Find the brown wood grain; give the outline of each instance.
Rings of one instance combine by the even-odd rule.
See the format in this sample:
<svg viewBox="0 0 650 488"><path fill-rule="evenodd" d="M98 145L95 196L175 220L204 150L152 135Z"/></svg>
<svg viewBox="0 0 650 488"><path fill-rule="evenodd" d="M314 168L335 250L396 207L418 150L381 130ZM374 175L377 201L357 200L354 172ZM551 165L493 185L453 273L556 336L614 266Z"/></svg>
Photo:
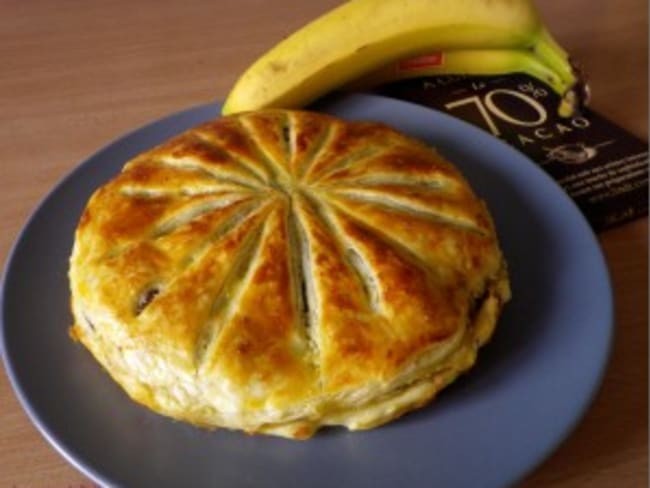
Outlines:
<svg viewBox="0 0 650 488"><path fill-rule="evenodd" d="M206 101L223 99L236 78L257 55L310 19L341 2L330 0L308 2L296 0L129 1L33 0L0 0L0 223L0 265L4 265L11 246L27 217L47 191L79 162L116 137L151 120ZM582 422L560 448L520 484L524 487L639 487L648 485L648 403L648 227L645 218L599 235L611 273L616 300L616 337L611 360L601 390ZM593 108L647 141L648 99L648 21L647 2L640 0L607 1L603 0L537 0L547 22L562 44L581 62L590 77L593 94ZM33 427L19 405L4 373L0 373L0 486L28 488L94 486L60 456Z"/></svg>

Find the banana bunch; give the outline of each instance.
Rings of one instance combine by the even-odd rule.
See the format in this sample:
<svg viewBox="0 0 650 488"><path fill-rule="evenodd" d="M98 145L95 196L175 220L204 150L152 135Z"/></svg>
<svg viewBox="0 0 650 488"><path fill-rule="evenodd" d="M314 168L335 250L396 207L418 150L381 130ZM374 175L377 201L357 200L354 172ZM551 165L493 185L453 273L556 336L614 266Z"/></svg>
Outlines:
<svg viewBox="0 0 650 488"><path fill-rule="evenodd" d="M326 93L339 88L369 87L401 78L431 74L495 74L525 72L545 82L561 96L560 115L569 116L587 99L588 89L567 54L548 32L531 0L350 0L308 24L282 41L257 60L238 80L224 104L223 113L227 114L270 107L287 108L303 107ZM433 52L441 53L442 61L428 71L395 69L397 63Z"/></svg>

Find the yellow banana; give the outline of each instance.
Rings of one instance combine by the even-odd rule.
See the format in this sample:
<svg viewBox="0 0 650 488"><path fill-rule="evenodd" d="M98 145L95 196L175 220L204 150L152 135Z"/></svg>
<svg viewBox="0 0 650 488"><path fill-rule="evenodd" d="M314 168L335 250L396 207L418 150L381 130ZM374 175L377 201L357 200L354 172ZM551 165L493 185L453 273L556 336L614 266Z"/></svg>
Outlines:
<svg viewBox="0 0 650 488"><path fill-rule="evenodd" d="M580 101L574 91L577 87L575 79L563 77L544 63L531 50L511 50L477 49L451 51L430 53L426 55L390 63L347 84L343 88L350 91L361 91L371 89L379 85L396 81L427 76L448 75L496 75L510 73L525 73L542 81L562 97L558 111L561 116L569 116L576 110L578 102L586 103L588 96L587 85L582 87L585 91Z"/></svg>
<svg viewBox="0 0 650 488"><path fill-rule="evenodd" d="M574 86L578 80L566 54L547 32L531 0L350 0L307 25L281 42L256 61L239 79L228 96L223 108L224 114L269 107L295 108L304 106L319 97L391 62L432 51L478 50L526 50L532 53L562 80L567 87Z"/></svg>
<svg viewBox="0 0 650 488"><path fill-rule="evenodd" d="M532 52L524 50L499 50L477 49L439 52L415 58L395 62L364 75L343 87L350 90L362 90L371 88L390 82L420 77L450 74L457 75L495 75L509 73L526 73L544 82L559 94L564 94L573 86L536 57Z"/></svg>

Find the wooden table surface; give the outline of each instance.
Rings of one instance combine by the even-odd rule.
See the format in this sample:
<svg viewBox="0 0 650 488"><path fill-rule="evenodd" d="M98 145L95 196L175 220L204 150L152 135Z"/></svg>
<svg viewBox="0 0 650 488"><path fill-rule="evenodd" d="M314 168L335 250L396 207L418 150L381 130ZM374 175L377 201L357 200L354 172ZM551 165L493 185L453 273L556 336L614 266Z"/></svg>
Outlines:
<svg viewBox="0 0 650 488"><path fill-rule="evenodd" d="M4 265L9 249L29 214L54 183L94 151L120 135L151 120L206 101L223 99L237 76L260 53L310 19L341 2L334 0L311 2L299 0L124 1L38 0L0 0L0 237L0 265ZM616 343L602 388L583 421L561 447L521 484L525 487L639 487L648 485L647 475L648 231L647 219L641 219L599 235L610 268L616 298ZM581 61L592 80L593 108L647 141L648 124L647 4L646 0L537 0L551 29L568 51ZM37 432L17 402L5 374L0 374L0 487L43 488L92 486L91 482L67 463Z"/></svg>

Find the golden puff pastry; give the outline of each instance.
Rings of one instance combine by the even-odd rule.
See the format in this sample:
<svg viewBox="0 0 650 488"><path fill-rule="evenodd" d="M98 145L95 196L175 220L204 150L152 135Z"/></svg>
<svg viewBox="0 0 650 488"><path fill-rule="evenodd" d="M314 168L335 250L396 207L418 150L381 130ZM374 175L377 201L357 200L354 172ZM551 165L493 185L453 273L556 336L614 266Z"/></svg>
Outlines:
<svg viewBox="0 0 650 488"><path fill-rule="evenodd" d="M264 110L227 117L203 124L129 161L121 173L92 196L79 222L69 270L74 318L73 337L81 341L133 399L164 415L206 427L221 427L307 439L322 425L343 425L352 430L373 428L424 404L475 362L477 349L490 338L502 306L510 297L507 272L490 215L458 171L430 148L379 123L342 121L326 115L302 111Z"/></svg>

